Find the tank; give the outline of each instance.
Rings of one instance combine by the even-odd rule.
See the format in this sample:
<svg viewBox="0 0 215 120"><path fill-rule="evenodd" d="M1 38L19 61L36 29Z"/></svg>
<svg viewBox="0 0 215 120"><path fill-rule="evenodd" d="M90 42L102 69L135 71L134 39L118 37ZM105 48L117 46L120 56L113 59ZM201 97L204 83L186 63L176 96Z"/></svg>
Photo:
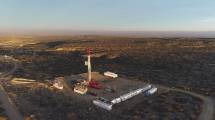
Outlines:
<svg viewBox="0 0 215 120"><path fill-rule="evenodd" d="M93 100L93 104L95 104L95 105L100 107L109 111L113 109L112 108L113 104L108 100L104 98L100 98L102 97L99 98L95 100Z"/></svg>
<svg viewBox="0 0 215 120"><path fill-rule="evenodd" d="M154 87L150 89L144 93L144 94L148 96L154 94L156 92L157 92L158 89L155 87Z"/></svg>

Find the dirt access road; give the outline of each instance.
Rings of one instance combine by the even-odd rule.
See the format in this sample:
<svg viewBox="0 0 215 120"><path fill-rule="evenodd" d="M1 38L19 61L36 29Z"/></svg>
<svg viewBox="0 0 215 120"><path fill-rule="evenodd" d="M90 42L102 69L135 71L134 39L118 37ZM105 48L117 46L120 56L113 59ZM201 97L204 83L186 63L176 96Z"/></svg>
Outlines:
<svg viewBox="0 0 215 120"><path fill-rule="evenodd" d="M3 108L6 110L6 114L7 114L10 120L24 120L24 119L17 109L15 105L11 99L9 97L7 93L3 87L1 83L0 86L0 100L2 103ZM8 72L2 73L0 76L0 83L6 82L4 81L11 78L5 78L8 76L12 74L18 67L17 61L11 57L7 56L3 56L3 59L1 56L0 59L9 60L13 61L14 67Z"/></svg>
<svg viewBox="0 0 215 120"><path fill-rule="evenodd" d="M213 99L209 97L198 94L193 92L180 89L175 88L171 88L164 86L158 85L154 85L160 88L173 91L180 92L185 94L189 94L190 95L201 99L202 100L203 100L202 110L200 115L199 116L198 120L214 120L213 116L214 114L214 108L215 104Z"/></svg>

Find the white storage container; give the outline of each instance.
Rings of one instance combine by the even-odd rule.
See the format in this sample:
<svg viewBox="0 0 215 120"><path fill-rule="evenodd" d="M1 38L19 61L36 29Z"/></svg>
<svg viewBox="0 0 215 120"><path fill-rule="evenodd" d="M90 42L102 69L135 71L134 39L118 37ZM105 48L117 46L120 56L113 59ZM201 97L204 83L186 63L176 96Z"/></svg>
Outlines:
<svg viewBox="0 0 215 120"><path fill-rule="evenodd" d="M104 75L110 77L115 78L119 77L117 76L119 75L112 72L106 71L108 72L104 72Z"/></svg>

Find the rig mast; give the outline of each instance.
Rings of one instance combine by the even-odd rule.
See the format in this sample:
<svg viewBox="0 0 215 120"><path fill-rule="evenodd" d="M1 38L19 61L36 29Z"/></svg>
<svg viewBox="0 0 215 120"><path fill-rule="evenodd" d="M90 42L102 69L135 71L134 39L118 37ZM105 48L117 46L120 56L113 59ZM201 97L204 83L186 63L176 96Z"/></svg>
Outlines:
<svg viewBox="0 0 215 120"><path fill-rule="evenodd" d="M88 59L87 63L88 69L88 82L91 82L92 77L91 74L91 56L92 50L88 48L87 51L88 57L87 55Z"/></svg>

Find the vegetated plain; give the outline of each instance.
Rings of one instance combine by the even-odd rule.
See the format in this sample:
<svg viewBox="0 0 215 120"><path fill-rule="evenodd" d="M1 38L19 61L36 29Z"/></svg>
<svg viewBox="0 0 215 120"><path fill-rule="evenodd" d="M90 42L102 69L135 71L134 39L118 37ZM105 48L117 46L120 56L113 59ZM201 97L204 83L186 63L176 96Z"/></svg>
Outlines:
<svg viewBox="0 0 215 120"><path fill-rule="evenodd" d="M86 72L86 67L83 65L85 60L83 56L86 52L86 48L91 48L93 52L92 65L94 71L104 72L108 70L118 73L120 76L149 83L158 84L182 89L213 97L215 96L215 83L214 79L215 63L215 39L197 38L146 38L124 37L96 36L81 36L67 37L63 36L33 37L28 37L18 37L8 43L6 42L0 44L1 48L1 54L4 55L6 54L14 57L20 62L21 66L13 75L13 77L20 77L32 79L42 82L46 80L53 80L55 77ZM38 110L40 118L47 119L56 119L64 117L69 117L79 119L85 119L86 116L96 119L95 113L99 112L98 109L88 105L77 105L76 108L73 107L65 109L65 113L60 114L60 112L56 118L56 113L67 105L72 107L78 101L68 102L71 99L66 97L65 101L57 99L59 95L63 98L61 93L53 93L46 89L42 89L42 90L47 92L41 92L41 89L29 89L22 86L11 86L5 89L16 94L17 94L17 101L25 102L25 107L19 103L19 107L23 114L27 115L35 112L37 107L42 109ZM131 113L131 115L125 116L112 115L105 112L101 112L101 116L107 119L115 117L118 119L140 119L144 117L147 119L170 118L174 116L172 113L177 111L176 119L197 119L199 112L201 101L195 98L179 93L162 93L151 98L154 100L146 99L140 104L144 106L151 104L154 104L147 109L144 109L144 113L139 113L142 111L141 107L132 108L123 112L126 113ZM163 110L157 109L158 106L167 105L164 101L169 101L169 106L163 108ZM35 109L27 109L26 106L29 106L33 104ZM57 105L56 101L62 101L62 104ZM87 107L87 110L81 109L83 106ZM51 111L49 115L46 116L47 111ZM52 104L57 106L54 110ZM146 111L154 111L153 113L149 113ZM53 101L48 103L47 100ZM186 104L182 102L186 100ZM26 111L31 111L30 113Z"/></svg>
<svg viewBox="0 0 215 120"><path fill-rule="evenodd" d="M22 62L24 67L17 71L17 76L21 76L34 77L31 79L37 79L41 80L62 75L67 75L73 73L83 73L86 69L83 64L84 59L82 55L85 54L85 49L90 47L97 56L92 60L93 64L93 71L100 71L111 70L125 76L152 83L165 85L184 89L210 96L215 96L215 83L214 79L215 73L215 43L214 39L198 38L137 38L115 37L87 36L78 36L76 37L62 37L61 39L58 37L33 38L35 43L28 44L28 41L22 47L8 48L10 49L5 48L1 50L1 54L11 54Z"/></svg>

